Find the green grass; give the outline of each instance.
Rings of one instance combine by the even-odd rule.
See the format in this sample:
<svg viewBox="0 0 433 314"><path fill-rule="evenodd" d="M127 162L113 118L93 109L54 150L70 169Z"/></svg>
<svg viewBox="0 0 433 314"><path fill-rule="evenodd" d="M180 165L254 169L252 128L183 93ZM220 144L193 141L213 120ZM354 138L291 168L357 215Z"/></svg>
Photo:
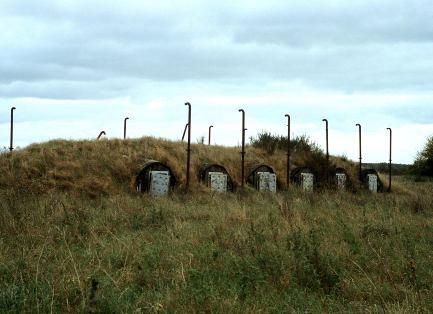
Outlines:
<svg viewBox="0 0 433 314"><path fill-rule="evenodd" d="M353 194L328 192L317 195L305 195L296 189L273 195L250 192L230 195L196 194L186 195L176 194L164 200L130 194L103 197L98 199L78 198L59 193L36 196L1 195L1 223L0 286L0 312L135 312L311 312L385 312L408 313L433 311L432 237L433 225L430 196L414 210L412 195L372 195L368 193ZM98 283L96 291L90 287L92 279Z"/></svg>
<svg viewBox="0 0 433 314"><path fill-rule="evenodd" d="M136 151L140 147L141 140L120 144L130 158L114 159L117 153L109 151L118 142L80 143L56 142L34 147L0 158L2 177L0 186L0 313L90 312L95 313L188 313L192 312L245 313L337 312L344 313L433 313L433 236L433 182L416 182L400 177L394 185L396 192L391 194L371 194L365 191L354 193L339 193L326 190L316 194L306 194L292 186L290 191L273 194L261 194L249 189L231 194L214 195L202 187L187 194L179 190L168 197L158 199L135 193L129 186L135 161L143 159ZM80 193L88 185L80 185L88 180L108 186L92 187L92 193ZM194 148L205 159L212 155L212 148ZM222 157L229 161L238 158L236 149L232 149ZM169 152L155 146L161 156L171 156ZM157 140L148 140L146 148L150 147ZM171 146L170 142L161 142L162 146Z"/></svg>

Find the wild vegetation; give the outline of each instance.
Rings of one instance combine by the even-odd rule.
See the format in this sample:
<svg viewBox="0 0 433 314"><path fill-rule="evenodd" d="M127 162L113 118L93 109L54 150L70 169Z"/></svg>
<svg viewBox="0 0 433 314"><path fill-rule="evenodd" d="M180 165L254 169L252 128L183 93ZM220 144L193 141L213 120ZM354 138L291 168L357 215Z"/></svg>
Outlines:
<svg viewBox="0 0 433 314"><path fill-rule="evenodd" d="M288 138L287 136L275 135L269 132L264 131L259 133L258 133L256 137L251 137L250 140L252 146L261 149L265 151L269 154L274 154L278 150L283 151L287 150ZM301 136L297 136L293 139L290 140L290 149L295 153L311 153L319 155L323 153L319 146L310 140L309 136L303 135Z"/></svg>
<svg viewBox="0 0 433 314"><path fill-rule="evenodd" d="M413 165L409 164L400 164L392 163L392 171L393 175L401 176L406 175L413 175L414 173L414 169ZM389 169L389 163L381 162L383 163L363 163L363 167L367 168L371 168L383 173L388 173Z"/></svg>
<svg viewBox="0 0 433 314"><path fill-rule="evenodd" d="M419 176L426 176L433 177L433 136L430 136L427 140L425 145L423 149L419 152L418 152L414 165L414 169L415 173Z"/></svg>
<svg viewBox="0 0 433 314"><path fill-rule="evenodd" d="M393 194L371 194L361 189L354 192L338 192L322 189L318 193L306 194L293 185L287 192L284 185L285 171L285 153L277 148L272 155L259 148L247 147L248 164L267 163L273 166L280 180L281 191L275 194L257 193L249 188L222 195L210 193L194 175L191 192L186 194L181 186L167 198L154 198L134 192L134 179L146 159L156 159L168 163L182 183L184 179L185 144L150 138L136 140L70 141L52 141L0 156L0 312L88 312L95 313L218 312L223 313L266 312L378 312L411 313L433 311L433 278L431 249L433 244L433 184L429 182L414 183L404 178L397 179ZM235 180L239 182L239 149L193 145L193 171L204 161L224 164ZM305 152L293 155L294 166L314 161L315 157ZM332 158L333 165L345 166L356 177L356 168L348 161Z"/></svg>
<svg viewBox="0 0 433 314"><path fill-rule="evenodd" d="M2 172L0 179L0 189L35 193L39 194L54 191L60 191L95 196L129 192L135 189L135 177L147 160L152 159L166 163L172 170L182 185L185 180L186 160L186 144L148 137L133 140L65 141L59 140L41 144L30 145L27 149L0 155L0 168ZM240 185L240 148L196 144L192 146L191 161L191 181L194 190L202 188L198 181L198 170L203 163L217 163L225 166L237 185ZM247 170L255 165L264 163L272 166L279 177L278 184L281 188L285 185L286 171L286 159L284 150L269 154L260 148L248 146L246 152L246 166ZM308 166L316 169L321 177L325 176L323 164L326 160L321 152L317 150L300 150L294 152L292 158L292 168L299 166ZM332 158L332 167L340 166L347 169L350 176L356 177L356 168L349 162L336 158Z"/></svg>

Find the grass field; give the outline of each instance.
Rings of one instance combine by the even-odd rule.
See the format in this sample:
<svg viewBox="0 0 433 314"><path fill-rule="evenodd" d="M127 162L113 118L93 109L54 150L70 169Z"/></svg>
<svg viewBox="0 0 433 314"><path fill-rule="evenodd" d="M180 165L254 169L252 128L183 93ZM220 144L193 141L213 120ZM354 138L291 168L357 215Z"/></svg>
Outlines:
<svg viewBox="0 0 433 314"><path fill-rule="evenodd" d="M222 195L211 194L194 179L192 193L186 193L180 188L169 197L157 199L134 193L131 183L142 162L149 158L167 161L182 182L185 156L183 144L147 138L128 141L75 142L57 141L32 146L24 150L0 156L0 313L32 312L151 313L155 312L278 313L304 312L413 313L433 313L433 182L413 182L403 177L396 178L394 194L375 194L360 190L356 193L325 191L307 195L295 187L285 192L259 194L249 188ZM193 170L203 161L214 161L224 164L237 181L238 149L195 145L193 149ZM284 154L267 155L250 147L249 162L265 162L273 165L280 179L284 178ZM294 157L294 165L309 162L299 155ZM356 167L345 161L346 168L356 173Z"/></svg>

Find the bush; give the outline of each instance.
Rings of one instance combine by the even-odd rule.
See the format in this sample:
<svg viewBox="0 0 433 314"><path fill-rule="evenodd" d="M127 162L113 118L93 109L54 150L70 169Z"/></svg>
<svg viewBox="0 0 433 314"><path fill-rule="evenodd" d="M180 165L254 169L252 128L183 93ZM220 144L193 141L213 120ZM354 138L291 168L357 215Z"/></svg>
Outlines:
<svg viewBox="0 0 433 314"><path fill-rule="evenodd" d="M433 136L427 137L427 141L423 149L419 152L418 153L414 163L414 169L416 174L426 176L433 176Z"/></svg>
<svg viewBox="0 0 433 314"><path fill-rule="evenodd" d="M301 164L304 167L308 167L317 171L316 175L319 182L326 182L327 176L327 171L331 172L335 170L336 166L330 162L329 166L325 155L321 148L306 135L302 135L290 140L291 153L294 155L301 156L302 160ZM268 132L264 131L259 133L256 138L251 137L250 140L252 146L256 148L261 149L270 155L272 155L278 150L287 151L288 138L284 136L274 135Z"/></svg>
<svg viewBox="0 0 433 314"><path fill-rule="evenodd" d="M257 137L250 137L250 142L253 147L261 149L265 151L270 155L274 154L276 150L286 150L287 148L288 138L285 136L273 135L269 132L263 131L264 132L258 133ZM303 153L307 152L319 154L323 154L322 150L319 147L316 143L312 142L308 136L302 135L303 136L298 136L293 139L291 139L290 143L291 151L294 153Z"/></svg>

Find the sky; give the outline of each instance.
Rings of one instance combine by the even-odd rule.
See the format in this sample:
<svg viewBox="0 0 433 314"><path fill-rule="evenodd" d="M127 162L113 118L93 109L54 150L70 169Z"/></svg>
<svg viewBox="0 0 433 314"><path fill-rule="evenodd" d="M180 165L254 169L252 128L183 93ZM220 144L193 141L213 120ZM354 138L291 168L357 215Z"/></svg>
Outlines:
<svg viewBox="0 0 433 314"><path fill-rule="evenodd" d="M411 164L433 129L433 0L351 0L276 1L272 0L211 1L79 0L48 1L0 0L0 147L9 147L10 108L15 105L14 145L20 147L53 139L93 139L104 129L109 138L121 138L123 134L123 119L128 116L128 137L133 138L149 135L177 140L181 138L187 118L186 101L192 104L192 138L196 143L203 135L207 143L208 126L213 125L212 144L235 146L240 144L241 115L237 110L243 108L246 113L247 139L262 131L285 135L287 131L285 114L291 114L291 136L307 135L321 147L325 147L325 117L329 122L329 149L331 155L343 155L353 160L358 160L358 133L355 123L361 123L363 131L363 156L365 162L385 162L389 159L387 126L393 129L393 162Z"/></svg>

